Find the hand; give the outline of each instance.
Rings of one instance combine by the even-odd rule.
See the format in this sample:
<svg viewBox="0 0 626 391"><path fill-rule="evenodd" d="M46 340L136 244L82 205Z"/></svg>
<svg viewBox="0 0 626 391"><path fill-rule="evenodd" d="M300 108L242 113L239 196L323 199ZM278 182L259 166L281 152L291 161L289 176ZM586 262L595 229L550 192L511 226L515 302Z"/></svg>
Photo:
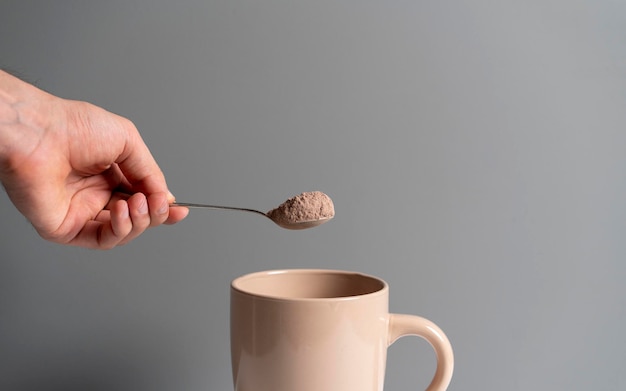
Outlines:
<svg viewBox="0 0 626 391"><path fill-rule="evenodd" d="M141 234L149 227L179 222L189 213L187 208L169 206L175 200L168 189L162 172L133 124L128 120L85 102L65 100L51 95L0 70L0 178L11 200L22 214L28 219L43 238L58 243L101 249L107 249L127 243Z"/></svg>

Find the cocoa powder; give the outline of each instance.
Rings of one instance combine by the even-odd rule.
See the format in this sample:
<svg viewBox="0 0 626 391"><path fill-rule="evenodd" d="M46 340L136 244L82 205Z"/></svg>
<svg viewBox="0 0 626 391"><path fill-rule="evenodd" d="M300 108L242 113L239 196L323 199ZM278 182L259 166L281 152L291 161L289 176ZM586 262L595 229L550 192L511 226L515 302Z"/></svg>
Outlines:
<svg viewBox="0 0 626 391"><path fill-rule="evenodd" d="M334 217L335 212L333 203L329 196L319 191L311 191L302 193L289 199L276 208L271 210L266 214L273 220L277 220L286 223L296 223L324 219L329 219Z"/></svg>

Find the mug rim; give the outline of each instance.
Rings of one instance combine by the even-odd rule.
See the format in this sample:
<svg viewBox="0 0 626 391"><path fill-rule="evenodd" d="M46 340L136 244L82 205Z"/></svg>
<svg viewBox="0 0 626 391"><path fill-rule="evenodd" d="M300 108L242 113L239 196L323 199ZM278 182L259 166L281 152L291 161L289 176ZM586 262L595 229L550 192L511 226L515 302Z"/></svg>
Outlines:
<svg viewBox="0 0 626 391"><path fill-rule="evenodd" d="M231 281L231 290L240 294L255 298L267 300L291 302L313 302L336 301L344 301L361 300L370 297L376 297L382 295L386 295L388 291L388 286L387 282L380 278L372 275L360 272L346 270L334 269L300 268L287 268L283 269L266 270L248 273L240 276ZM241 284L247 280L265 276L280 275L286 274L307 274L312 275L327 274L341 276L353 276L374 281L380 284L380 288L368 293L357 294L345 296L327 297L291 297L278 295L253 292L242 287Z"/></svg>

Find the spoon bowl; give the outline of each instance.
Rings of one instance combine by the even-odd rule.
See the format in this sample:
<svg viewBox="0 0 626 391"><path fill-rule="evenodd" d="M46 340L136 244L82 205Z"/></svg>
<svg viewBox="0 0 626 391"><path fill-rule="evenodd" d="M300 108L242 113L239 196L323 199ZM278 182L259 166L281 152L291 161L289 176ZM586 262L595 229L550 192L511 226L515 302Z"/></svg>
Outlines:
<svg viewBox="0 0 626 391"><path fill-rule="evenodd" d="M332 217L321 218L319 219L294 222L274 221L270 216L266 216L269 218L282 228L293 230L298 230L312 228L328 222Z"/></svg>

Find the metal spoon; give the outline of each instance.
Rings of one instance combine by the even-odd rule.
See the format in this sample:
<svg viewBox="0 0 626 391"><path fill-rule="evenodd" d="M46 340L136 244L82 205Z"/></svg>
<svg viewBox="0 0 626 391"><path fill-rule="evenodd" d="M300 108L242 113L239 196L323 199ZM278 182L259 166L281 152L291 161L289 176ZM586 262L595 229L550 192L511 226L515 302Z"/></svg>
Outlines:
<svg viewBox="0 0 626 391"><path fill-rule="evenodd" d="M174 206L182 206L192 208L200 208L213 209L230 210L250 212L262 215L268 218L281 227L286 229L297 230L305 229L315 227L328 221L333 217L319 218L321 219L292 222L287 222L275 217L272 217L267 213L257 210L245 208L211 205L194 203L176 202L171 205Z"/></svg>

